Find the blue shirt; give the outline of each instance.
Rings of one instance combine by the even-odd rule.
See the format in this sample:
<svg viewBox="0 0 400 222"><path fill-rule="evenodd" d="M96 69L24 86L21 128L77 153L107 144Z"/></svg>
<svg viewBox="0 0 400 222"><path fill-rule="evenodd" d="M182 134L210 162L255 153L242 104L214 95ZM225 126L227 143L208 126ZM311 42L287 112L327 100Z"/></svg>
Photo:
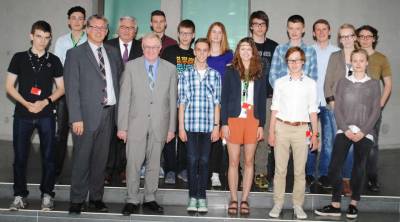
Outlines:
<svg viewBox="0 0 400 222"><path fill-rule="evenodd" d="M285 59L285 55L289 48L292 47L289 42L285 44L281 44L276 47L272 60L269 78L269 82L273 88L276 80L288 74L288 67ZM307 45L302 42L300 48L305 52L306 59L305 63L303 67L303 73L309 77L317 81L318 77L317 66L317 56L315 51L313 47Z"/></svg>
<svg viewBox="0 0 400 222"><path fill-rule="evenodd" d="M230 50L226 52L225 53L218 56L210 56L207 58L207 62L208 66L217 71L218 71L221 76L221 79L223 79L223 75L225 74L226 66L229 64L231 64L233 58L233 54L231 50Z"/></svg>
<svg viewBox="0 0 400 222"><path fill-rule="evenodd" d="M324 92L324 85L327 67L331 53L341 50L339 48L331 44L327 44L329 45L324 49L320 48L317 44L314 44L313 47L315 49L317 57L318 76L317 83L317 88L318 104L321 106L326 106L326 102Z"/></svg>
<svg viewBox="0 0 400 222"><path fill-rule="evenodd" d="M71 37L72 33L70 32L60 37L56 40L55 46L54 53L59 58L63 65L64 64L66 56L66 52L70 49L72 48L80 45L87 41L87 35L84 31L83 34L75 46L74 43Z"/></svg>
<svg viewBox="0 0 400 222"><path fill-rule="evenodd" d="M185 105L184 120L185 130L191 132L202 132L207 133L212 132L214 125L214 113L216 105L220 104L221 98L221 78L218 72L208 66L202 80L199 73L194 67L188 67L183 73L179 75L178 90L178 105Z"/></svg>
<svg viewBox="0 0 400 222"><path fill-rule="evenodd" d="M145 68L147 73L149 73L149 66L152 65L154 66L152 67L153 77L154 81L156 81L158 73L159 59L160 61L159 57L156 62L154 64L150 64L150 62L148 60L144 59Z"/></svg>

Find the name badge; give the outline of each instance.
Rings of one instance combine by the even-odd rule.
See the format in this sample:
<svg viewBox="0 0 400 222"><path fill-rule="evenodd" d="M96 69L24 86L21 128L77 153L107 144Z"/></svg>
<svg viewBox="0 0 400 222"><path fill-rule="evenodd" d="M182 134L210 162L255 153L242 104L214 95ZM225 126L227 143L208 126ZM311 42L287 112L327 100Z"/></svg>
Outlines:
<svg viewBox="0 0 400 222"><path fill-rule="evenodd" d="M34 95L40 96L41 94L41 89L37 87L32 87L30 93Z"/></svg>

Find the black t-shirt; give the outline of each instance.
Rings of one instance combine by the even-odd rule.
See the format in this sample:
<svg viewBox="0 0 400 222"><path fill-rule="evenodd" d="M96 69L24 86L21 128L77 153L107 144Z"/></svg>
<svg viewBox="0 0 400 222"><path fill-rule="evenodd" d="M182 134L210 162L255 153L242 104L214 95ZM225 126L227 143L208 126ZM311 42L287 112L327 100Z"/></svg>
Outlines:
<svg viewBox="0 0 400 222"><path fill-rule="evenodd" d="M42 56L40 58L29 50L16 53L11 60L8 68L8 72L17 75L18 91L25 100L29 102L33 102L44 99L50 96L52 93L54 78L61 77L63 73L62 65L58 57L51 53L47 52ZM53 108L49 105L44 108L41 112L35 114L30 112L21 104L17 101L14 113L15 117L31 118L48 117L53 115ZM32 87L35 87L41 90L40 95L35 95L31 93Z"/></svg>
<svg viewBox="0 0 400 222"><path fill-rule="evenodd" d="M277 47L278 43L270 39L265 39L267 40L263 43L261 44L256 42L256 46L258 50L260 56L262 60L264 72L266 73L267 85L267 98L271 98L273 93L273 89L268 80L269 78L269 73L271 65L273 55L276 47Z"/></svg>
<svg viewBox="0 0 400 222"><path fill-rule="evenodd" d="M168 61L176 66L178 74L182 73L188 66L193 66L195 59L194 60L195 57L193 53L193 49L190 48L189 50L182 49L177 45L172 45L174 46L170 46L165 49L164 50L161 56L161 58L162 58Z"/></svg>

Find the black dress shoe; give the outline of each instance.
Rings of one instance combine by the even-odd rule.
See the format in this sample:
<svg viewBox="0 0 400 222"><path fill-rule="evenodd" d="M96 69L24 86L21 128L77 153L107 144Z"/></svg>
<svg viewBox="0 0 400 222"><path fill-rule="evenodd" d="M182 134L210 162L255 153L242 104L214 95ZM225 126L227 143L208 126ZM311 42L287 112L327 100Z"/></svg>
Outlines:
<svg viewBox="0 0 400 222"><path fill-rule="evenodd" d="M90 200L89 203L89 210L97 212L108 212L108 209L104 202L100 200L94 201Z"/></svg>
<svg viewBox="0 0 400 222"><path fill-rule="evenodd" d="M147 202L143 203L143 209L145 210L149 210L156 213L163 213L164 209L155 201L149 201L151 202Z"/></svg>
<svg viewBox="0 0 400 222"><path fill-rule="evenodd" d="M125 216L129 216L131 214L137 213L139 210L140 205L139 204L127 203L126 203L123 208L122 213Z"/></svg>
<svg viewBox="0 0 400 222"><path fill-rule="evenodd" d="M70 203L69 212L69 214L77 214L77 215L81 214L82 211L85 211L85 204L83 203Z"/></svg>

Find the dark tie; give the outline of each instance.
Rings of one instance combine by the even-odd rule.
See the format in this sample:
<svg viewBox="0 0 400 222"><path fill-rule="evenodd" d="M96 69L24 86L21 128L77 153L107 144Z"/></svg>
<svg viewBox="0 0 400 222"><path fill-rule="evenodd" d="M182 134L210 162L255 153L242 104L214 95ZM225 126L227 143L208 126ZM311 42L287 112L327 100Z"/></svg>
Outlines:
<svg viewBox="0 0 400 222"><path fill-rule="evenodd" d="M102 104L105 105L106 105L108 100L107 97L107 84L106 77L105 64L104 59L101 48L100 46L97 50L98 54L99 62L99 67L102 74L102 75L104 82L103 94L104 93Z"/></svg>
<svg viewBox="0 0 400 222"><path fill-rule="evenodd" d="M152 91L154 88L155 83L154 78L153 65L149 65L149 70L148 74L149 80L149 86Z"/></svg>
<svg viewBox="0 0 400 222"><path fill-rule="evenodd" d="M122 59L125 65L126 61L127 63L129 58L128 51L128 47L127 49L128 45L129 44L123 44L125 48L124 52L123 53Z"/></svg>

